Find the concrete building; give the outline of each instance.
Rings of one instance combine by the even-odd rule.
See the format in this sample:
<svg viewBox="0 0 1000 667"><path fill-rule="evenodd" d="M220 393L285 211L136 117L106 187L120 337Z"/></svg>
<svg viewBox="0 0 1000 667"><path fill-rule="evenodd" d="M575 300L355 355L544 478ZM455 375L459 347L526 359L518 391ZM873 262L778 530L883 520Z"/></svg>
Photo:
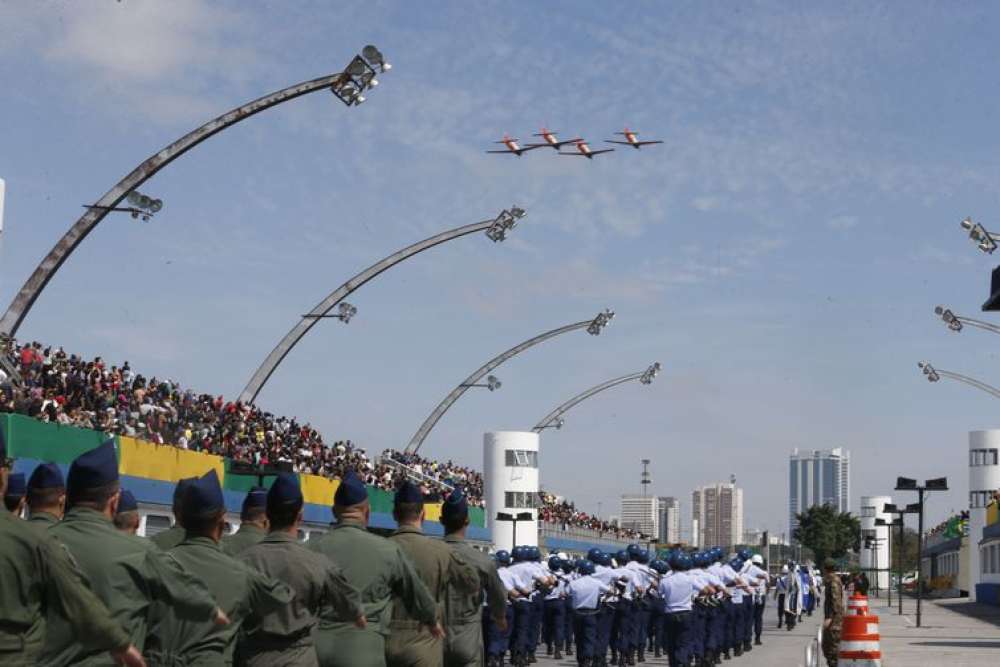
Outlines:
<svg viewBox="0 0 1000 667"><path fill-rule="evenodd" d="M793 535L797 524L796 515L814 506L830 505L842 512L850 512L850 452L842 448L826 450L800 450L796 448L791 452L789 464L789 535Z"/></svg>
<svg viewBox="0 0 1000 667"><path fill-rule="evenodd" d="M657 535L659 542L663 543L674 544L681 542L681 510L680 501L673 497L661 497L658 498L659 502L658 508L659 516L659 527Z"/></svg>
<svg viewBox="0 0 1000 667"><path fill-rule="evenodd" d="M628 529L637 530L648 536L658 536L660 531L659 499L654 496L633 495L623 494L621 498L621 527Z"/></svg>
<svg viewBox="0 0 1000 667"><path fill-rule="evenodd" d="M731 548L741 542L743 535L743 491L733 482L727 483L717 483L696 488L692 494L692 525L697 524L697 531L692 536L692 541L700 548L719 546L723 548Z"/></svg>
<svg viewBox="0 0 1000 667"><path fill-rule="evenodd" d="M491 530L493 543L497 549L510 550L514 545L514 522L497 520L497 513L515 515L528 512L533 519L516 522L516 544L538 546L538 526L539 482L538 465L539 435L532 432L496 431L484 433L484 495L487 509L486 526Z"/></svg>
<svg viewBox="0 0 1000 667"><path fill-rule="evenodd" d="M974 599L978 598L976 584L984 579L983 575L990 572L990 567L983 568L983 551L978 543L984 534L984 529L987 525L987 507L996 491L1000 488L1000 428L981 431L969 431L969 534L974 541L972 548L968 549L969 558L968 571L971 577L969 584L969 594Z"/></svg>
<svg viewBox="0 0 1000 667"><path fill-rule="evenodd" d="M889 526L876 526L876 519L882 519L888 523L892 521L894 516L883 512L884 504L893 503L890 496L862 496L861 501L861 511L860 518L862 539L859 557L859 562L861 570L868 570L868 576L870 583L874 586L876 582L875 570L884 570L891 567L889 560L890 556L889 543ZM878 587L885 590L889 585L889 572L882 571L877 574ZM866 541L868 537L873 538L871 548L866 548Z"/></svg>

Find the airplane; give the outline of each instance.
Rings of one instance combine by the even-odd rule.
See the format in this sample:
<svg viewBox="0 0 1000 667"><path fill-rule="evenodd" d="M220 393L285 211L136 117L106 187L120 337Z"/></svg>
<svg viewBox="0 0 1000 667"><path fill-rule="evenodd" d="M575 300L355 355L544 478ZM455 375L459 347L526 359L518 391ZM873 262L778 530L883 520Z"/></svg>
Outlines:
<svg viewBox="0 0 1000 667"><path fill-rule="evenodd" d="M603 153L613 152L615 149L592 150L584 139L579 139L573 142L576 146L577 152L566 152L560 151L559 154L565 156L576 156L585 157L589 159L593 159L593 156Z"/></svg>
<svg viewBox="0 0 1000 667"><path fill-rule="evenodd" d="M625 127L623 132L617 132L616 135L620 135L625 137L625 141L613 140L604 140L609 143L631 146L638 150L641 146L664 143L662 140L637 141L638 132L632 131Z"/></svg>
<svg viewBox="0 0 1000 667"><path fill-rule="evenodd" d="M523 152L542 146L541 144L521 146L517 143L518 139L509 137L506 133L502 139L493 143L504 144L507 148L500 150L490 150L485 152L490 153L513 154L520 157Z"/></svg>
<svg viewBox="0 0 1000 667"><path fill-rule="evenodd" d="M556 132L543 127L540 132L531 136L543 137L544 143L539 143L527 144L526 147L536 148L537 147L550 147L558 151L563 145L577 142L581 139L577 138L566 140L558 140L556 136Z"/></svg>

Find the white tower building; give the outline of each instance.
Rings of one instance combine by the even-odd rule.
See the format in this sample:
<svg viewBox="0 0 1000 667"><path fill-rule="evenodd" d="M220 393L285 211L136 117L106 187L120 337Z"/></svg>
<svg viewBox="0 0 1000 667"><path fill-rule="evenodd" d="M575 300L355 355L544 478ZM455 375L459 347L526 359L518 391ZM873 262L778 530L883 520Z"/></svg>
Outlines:
<svg viewBox="0 0 1000 667"><path fill-rule="evenodd" d="M892 567L889 561L890 556L889 543L889 526L877 526L875 522L878 517L889 523L893 520L893 515L883 513L884 505L892 502L891 497L887 496L862 496L861 501L861 512L860 519L862 539L861 548L859 556L861 570L885 570ZM877 576L878 586L882 589L889 587L889 577L887 571L880 571ZM865 537L875 538L872 548L866 548ZM874 573L868 572L870 582L874 587L876 580Z"/></svg>
<svg viewBox="0 0 1000 667"><path fill-rule="evenodd" d="M539 437L537 433L516 431L493 431L484 434L484 489L487 513L487 526L491 529L493 543L497 549L510 550L514 545L514 521L497 520L497 512L515 516L526 512L532 514L532 520L516 521L516 544L538 546L538 524L539 486L538 465Z"/></svg>
<svg viewBox="0 0 1000 667"><path fill-rule="evenodd" d="M1000 452L1000 429L969 431L969 546L969 593L971 599L976 600L976 585L981 579L980 549L978 545L986 522L986 506L996 489L1000 489L1000 462L997 457Z"/></svg>

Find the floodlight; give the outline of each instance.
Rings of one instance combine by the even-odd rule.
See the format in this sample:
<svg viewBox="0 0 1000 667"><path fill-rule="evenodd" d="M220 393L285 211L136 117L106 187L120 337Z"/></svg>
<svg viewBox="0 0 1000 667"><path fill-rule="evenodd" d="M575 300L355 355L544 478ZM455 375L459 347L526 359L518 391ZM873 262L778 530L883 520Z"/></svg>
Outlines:
<svg viewBox="0 0 1000 667"><path fill-rule="evenodd" d="M159 212L162 208L163 204L162 200L158 199L153 199L150 205L149 210L153 213Z"/></svg>
<svg viewBox="0 0 1000 667"><path fill-rule="evenodd" d="M597 315L587 328L587 332L591 335L599 335L605 326L606 327L614 317L615 313L611 309L607 309Z"/></svg>
<svg viewBox="0 0 1000 667"><path fill-rule="evenodd" d="M948 490L947 481L946 476L941 478L937 478L925 481L925 489L927 490L944 491Z"/></svg>
<svg viewBox="0 0 1000 667"><path fill-rule="evenodd" d="M127 197L127 201L134 206L138 206L140 202L140 198L142 195L137 191L133 190L128 193Z"/></svg>
<svg viewBox="0 0 1000 667"><path fill-rule="evenodd" d="M563 426L565 424L565 420L562 418L560 418L555 421L554 426L555 430L560 430Z"/></svg>
<svg viewBox="0 0 1000 667"><path fill-rule="evenodd" d="M923 373L927 378L929 382L936 382L940 380L940 375L929 362L918 362L918 368L922 369Z"/></svg>
<svg viewBox="0 0 1000 667"><path fill-rule="evenodd" d="M902 477L898 477L896 485L895 490L917 490L917 483L915 479L908 478Z"/></svg>
<svg viewBox="0 0 1000 667"><path fill-rule="evenodd" d="M510 207L512 208L501 211L484 233L491 240L495 242L500 242L505 240L508 231L515 227L518 219L522 218L525 214L524 210L516 206Z"/></svg>
<svg viewBox="0 0 1000 667"><path fill-rule="evenodd" d="M977 243L979 248L984 252L991 254L997 249L997 244L993 237L981 224L972 222L971 217L967 217L960 223L962 228L969 232L969 237L972 241Z"/></svg>
<svg viewBox="0 0 1000 667"><path fill-rule="evenodd" d="M391 69L391 65L385 61L383 54L374 45L367 45L362 50L362 56L370 63L379 67L384 72Z"/></svg>
<svg viewBox="0 0 1000 667"><path fill-rule="evenodd" d="M364 62L357 58L356 58L347 66L346 72L353 77L362 77L368 70Z"/></svg>
<svg viewBox="0 0 1000 667"><path fill-rule="evenodd" d="M916 503L911 503L907 505L904 511L906 513L919 513L923 505L919 502Z"/></svg>
<svg viewBox="0 0 1000 667"><path fill-rule="evenodd" d="M349 322L352 317L357 313L357 308L351 304L346 302L342 302L338 305L339 317L345 324Z"/></svg>
<svg viewBox="0 0 1000 667"><path fill-rule="evenodd" d="M500 388L502 385L501 381L494 375L489 375L487 378L487 382L486 386L490 392Z"/></svg>
<svg viewBox="0 0 1000 667"><path fill-rule="evenodd" d="M883 507L883 512L888 514L900 512L896 504L886 503Z"/></svg>
<svg viewBox="0 0 1000 667"><path fill-rule="evenodd" d="M650 385L652 381L657 375L661 369L661 366L659 362L655 362L645 370L640 378L640 383Z"/></svg>

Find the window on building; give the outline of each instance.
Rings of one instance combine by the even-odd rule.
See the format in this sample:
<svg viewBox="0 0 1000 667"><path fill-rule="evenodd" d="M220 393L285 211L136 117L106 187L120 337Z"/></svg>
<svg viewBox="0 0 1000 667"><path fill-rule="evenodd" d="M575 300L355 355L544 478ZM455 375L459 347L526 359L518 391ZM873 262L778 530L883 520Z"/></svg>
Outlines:
<svg viewBox="0 0 1000 667"><path fill-rule="evenodd" d="M532 509L538 506L537 498L537 494L530 492L505 492L505 506L509 508L522 509Z"/></svg>
<svg viewBox="0 0 1000 667"><path fill-rule="evenodd" d="M993 491L974 491L970 493L970 508L983 508L989 503L992 498Z"/></svg>
<svg viewBox="0 0 1000 667"><path fill-rule="evenodd" d="M970 459L969 466L998 465L998 448L990 448L988 449L974 449L969 451Z"/></svg>
<svg viewBox="0 0 1000 667"><path fill-rule="evenodd" d="M1000 544L996 544L991 546L992 556L991 560L992 564L992 573L1000 573Z"/></svg>
<svg viewBox="0 0 1000 667"><path fill-rule="evenodd" d="M505 450L505 464L509 467L526 467L537 468L537 451L520 450Z"/></svg>
<svg viewBox="0 0 1000 667"><path fill-rule="evenodd" d="M861 516L866 518L871 517L876 517L876 508L873 506L863 506L861 509Z"/></svg>

